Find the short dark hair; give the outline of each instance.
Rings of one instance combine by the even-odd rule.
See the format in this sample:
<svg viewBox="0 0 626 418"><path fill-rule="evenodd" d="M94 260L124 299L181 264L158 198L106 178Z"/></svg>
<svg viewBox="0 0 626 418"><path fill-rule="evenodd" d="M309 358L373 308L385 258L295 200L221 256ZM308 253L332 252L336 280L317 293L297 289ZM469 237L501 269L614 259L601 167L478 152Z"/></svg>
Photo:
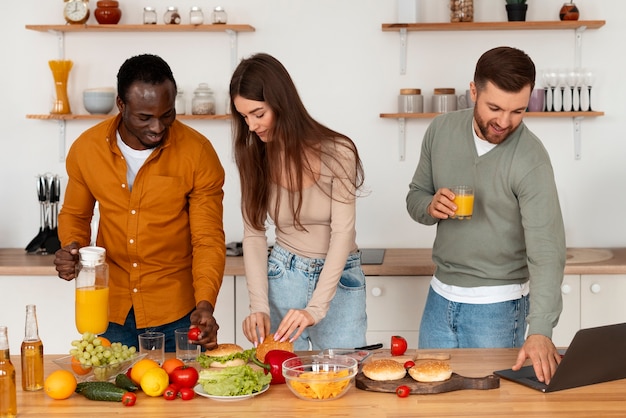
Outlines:
<svg viewBox="0 0 626 418"><path fill-rule="evenodd" d="M139 81L155 85L161 84L167 80L170 80L176 88L176 83L170 67L163 59L158 56L150 54L144 54L131 57L124 62L120 68L117 75L117 92L122 101L126 103L126 95L132 83Z"/></svg>
<svg viewBox="0 0 626 418"><path fill-rule="evenodd" d="M491 49L483 54L477 62L474 77L474 82L478 90L482 90L489 81L496 85L498 88L508 92L520 92L525 86L530 85L531 90L534 89L536 73L535 66L531 58L524 52L515 48L503 46Z"/></svg>

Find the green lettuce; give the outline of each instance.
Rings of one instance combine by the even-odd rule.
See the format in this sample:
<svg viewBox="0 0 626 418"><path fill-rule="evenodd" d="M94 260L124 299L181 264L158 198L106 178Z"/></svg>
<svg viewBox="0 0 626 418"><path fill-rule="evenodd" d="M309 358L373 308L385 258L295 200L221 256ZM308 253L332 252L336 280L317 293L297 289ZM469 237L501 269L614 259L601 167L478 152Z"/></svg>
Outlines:
<svg viewBox="0 0 626 418"><path fill-rule="evenodd" d="M217 396L233 396L248 395L260 391L264 386L269 384L271 380L271 375L266 375L263 370L256 370L246 364L241 366L228 367L221 369L205 369L200 371L198 383L201 384L205 392L210 395Z"/></svg>

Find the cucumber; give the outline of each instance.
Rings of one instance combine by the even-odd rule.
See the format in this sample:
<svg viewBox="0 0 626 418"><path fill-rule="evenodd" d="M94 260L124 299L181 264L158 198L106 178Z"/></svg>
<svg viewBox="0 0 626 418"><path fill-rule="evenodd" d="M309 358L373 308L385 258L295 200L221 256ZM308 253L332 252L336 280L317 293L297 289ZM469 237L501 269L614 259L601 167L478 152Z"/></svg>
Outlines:
<svg viewBox="0 0 626 418"><path fill-rule="evenodd" d="M82 382L77 385L75 392L80 393L90 400L107 401L121 402L123 395L128 391L122 388L121 388L110 382Z"/></svg>
<svg viewBox="0 0 626 418"><path fill-rule="evenodd" d="M138 390L140 388L125 374L120 373L116 377L115 381L115 385L120 388L124 389L127 391L134 392Z"/></svg>

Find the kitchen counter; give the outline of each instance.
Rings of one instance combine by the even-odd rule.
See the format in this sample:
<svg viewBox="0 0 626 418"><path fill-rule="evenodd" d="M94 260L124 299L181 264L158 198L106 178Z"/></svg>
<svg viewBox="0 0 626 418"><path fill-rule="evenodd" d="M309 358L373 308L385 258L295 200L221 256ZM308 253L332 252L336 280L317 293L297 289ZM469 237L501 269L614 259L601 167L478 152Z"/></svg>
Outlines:
<svg viewBox="0 0 626 418"><path fill-rule="evenodd" d="M365 391L352 387L344 397L333 401L321 402L311 402L297 399L284 384L272 386L267 392L251 399L237 402L221 402L197 396L191 401L176 400L167 401L160 397L151 398L139 391L136 405L129 409L120 403L96 401L91 401L75 393L68 400L52 400L42 391L25 393L21 389L19 356L11 356L17 370L18 382L17 400L18 406L18 416L73 417L93 417L129 414L154 418L167 417L261 417L274 416L282 418L308 416L379 418L384 417L486 417L561 417L624 416L626 409L626 379L545 394L502 379L499 388L488 390L463 390L438 394L412 395L407 398L398 398L394 393L381 393ZM517 353L516 349L460 349L447 351L451 354L451 365L455 373L469 377L481 377L489 375L495 370L508 368L514 363ZM58 368L51 360L60 356L47 355L45 359L45 377Z"/></svg>
<svg viewBox="0 0 626 418"><path fill-rule="evenodd" d="M386 250L383 263L379 265L364 265L363 269L366 275L393 276L425 276L432 275L434 271L434 265L431 258L432 253L431 249L421 248L391 248ZM568 261L565 268L565 274L626 274L626 248L569 248L568 253ZM54 255L30 255L21 249L0 249L0 275L23 276L56 276L56 271L53 264ZM245 272L242 257L226 257L225 276L244 276Z"/></svg>

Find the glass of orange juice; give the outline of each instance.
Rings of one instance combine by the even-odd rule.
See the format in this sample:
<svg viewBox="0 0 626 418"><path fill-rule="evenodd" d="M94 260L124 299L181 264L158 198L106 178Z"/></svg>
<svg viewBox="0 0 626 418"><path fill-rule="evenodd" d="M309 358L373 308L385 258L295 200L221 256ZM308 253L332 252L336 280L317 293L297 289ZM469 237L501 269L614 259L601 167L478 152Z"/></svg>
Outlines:
<svg viewBox="0 0 626 418"><path fill-rule="evenodd" d="M457 207L455 214L450 218L455 219L471 219L473 213L474 195L474 191L472 187L468 186L456 186L451 188L452 192L455 194L455 198L453 200Z"/></svg>
<svg viewBox="0 0 626 418"><path fill-rule="evenodd" d="M109 290L108 283L109 275L108 266L106 262L106 252L105 248L90 246L92 247L84 247L79 250L80 259L77 265L77 269L75 282L76 286L75 293L75 322L78 332L82 334L86 332L97 334L104 333L107 329L109 321L108 308Z"/></svg>

